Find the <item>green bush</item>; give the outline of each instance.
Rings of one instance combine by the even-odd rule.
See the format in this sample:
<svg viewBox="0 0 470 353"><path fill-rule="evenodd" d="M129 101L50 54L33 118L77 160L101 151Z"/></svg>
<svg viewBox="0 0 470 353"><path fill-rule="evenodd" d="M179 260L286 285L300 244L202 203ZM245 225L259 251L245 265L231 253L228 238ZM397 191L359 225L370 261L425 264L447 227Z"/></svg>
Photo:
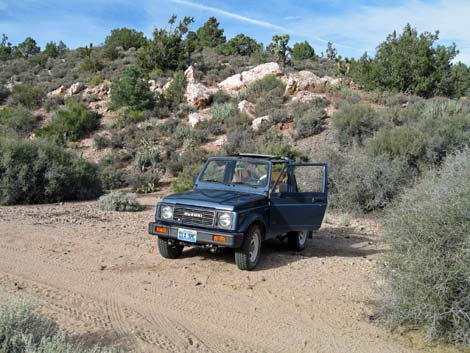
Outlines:
<svg viewBox="0 0 470 353"><path fill-rule="evenodd" d="M185 101L184 95L186 87L186 79L183 71L177 71L174 75L168 88L165 92L165 97L173 106L177 106L181 103Z"/></svg>
<svg viewBox="0 0 470 353"><path fill-rule="evenodd" d="M116 121L119 126L123 127L127 125L132 123L135 124L143 121L147 119L143 111L136 110L128 106L124 106L117 111L117 114Z"/></svg>
<svg viewBox="0 0 470 353"><path fill-rule="evenodd" d="M194 187L194 180L200 172L202 165L200 164L192 164L188 166L185 166L181 172L179 173L177 177L173 178L171 182L171 187L172 191L177 192L181 192L189 190Z"/></svg>
<svg viewBox="0 0 470 353"><path fill-rule="evenodd" d="M215 92L212 98L213 103L217 103L221 104L222 103L226 103L230 101L231 100L231 96L229 94L222 90Z"/></svg>
<svg viewBox="0 0 470 353"><path fill-rule="evenodd" d="M142 170L136 168L128 178L128 183L135 191L140 192L153 192L158 190L158 185L161 178L164 172L160 165L157 167L152 167L142 171Z"/></svg>
<svg viewBox="0 0 470 353"><path fill-rule="evenodd" d="M106 136L102 135L98 135L94 137L93 142L94 149L101 150L105 148L111 147L112 143L110 138Z"/></svg>
<svg viewBox="0 0 470 353"><path fill-rule="evenodd" d="M381 313L386 323L392 327L405 325L423 329L429 339L440 339L470 347L470 264L469 260L470 248L470 218L468 213L470 209L470 152L469 148L448 157L439 171L435 170L426 175L417 185L403 193L399 201L388 212L385 223L384 240L390 250L384 253L382 272L385 280Z"/></svg>
<svg viewBox="0 0 470 353"><path fill-rule="evenodd" d="M224 122L237 115L238 113L237 107L232 103L228 102L224 103L214 103L211 108L210 112L214 120L217 121Z"/></svg>
<svg viewBox="0 0 470 353"><path fill-rule="evenodd" d="M378 132L375 137L369 140L367 144L367 148L371 154L376 156L381 155L385 155L392 159L397 158L404 160L414 165L418 164L422 158L426 144L426 135L418 129L405 126L401 126L390 129L383 129Z"/></svg>
<svg viewBox="0 0 470 353"><path fill-rule="evenodd" d="M30 111L22 107L19 107L15 109L9 107L5 107L2 109L0 109L0 127L3 129L14 132L20 136L24 136L33 130L38 120L38 116L33 116Z"/></svg>
<svg viewBox="0 0 470 353"><path fill-rule="evenodd" d="M284 93L285 88L285 84L274 75L268 75L263 78L254 82L253 81L245 91L241 92L241 98L247 99L253 102L257 99L262 97L268 93L273 91L280 92Z"/></svg>
<svg viewBox="0 0 470 353"><path fill-rule="evenodd" d="M354 150L352 153L344 154L331 163L330 173L331 203L332 206L353 212L360 212L364 213L383 208L389 204L400 192L404 185L407 185L412 177L412 172L405 161L397 159L392 160L382 155L371 157L359 150Z"/></svg>
<svg viewBox="0 0 470 353"><path fill-rule="evenodd" d="M384 123L377 112L375 112L371 106L360 104L362 105L349 105L333 115L333 125L338 131L338 138L341 144L351 144L355 142L362 144L366 138L372 136L378 129L384 125Z"/></svg>
<svg viewBox="0 0 470 353"><path fill-rule="evenodd" d="M99 353L112 352L112 350L104 349L96 347L85 348L77 344L70 343L65 335L59 331L57 324L52 321L37 314L34 305L24 299L17 299L11 296L4 294L0 294L0 348L1 352L10 353L55 353L61 352L74 353Z"/></svg>
<svg viewBox="0 0 470 353"><path fill-rule="evenodd" d="M27 204L90 199L98 196L101 192L101 184L97 167L56 145L46 141L27 141L16 139L0 139L0 204Z"/></svg>
<svg viewBox="0 0 470 353"><path fill-rule="evenodd" d="M116 191L108 194L104 195L99 198L98 203L100 209L104 210L113 211L128 212L132 212L141 211L144 207L136 200L136 194L119 192L120 191Z"/></svg>
<svg viewBox="0 0 470 353"><path fill-rule="evenodd" d="M40 107L45 96L44 92L40 88L25 84L20 84L13 86L12 90L11 95L12 100L17 104L21 104L30 109L32 109Z"/></svg>
<svg viewBox="0 0 470 353"><path fill-rule="evenodd" d="M296 116L294 119L295 133L295 138L304 138L316 134L320 133L325 119L328 116L323 108L315 108L317 109L312 109L305 112L300 116Z"/></svg>
<svg viewBox="0 0 470 353"><path fill-rule="evenodd" d="M8 97L10 94L10 92L5 86L1 85L0 86L0 104L4 102Z"/></svg>
<svg viewBox="0 0 470 353"><path fill-rule="evenodd" d="M154 106L155 102L153 94L150 91L148 81L148 77L143 70L135 66L129 66L123 74L121 79L112 83L111 90L111 105L113 109L119 109L120 107L129 106L134 109L139 110L150 109Z"/></svg>
<svg viewBox="0 0 470 353"><path fill-rule="evenodd" d="M79 140L94 130L99 126L99 119L97 114L87 109L85 105L74 100L67 100L64 108L57 111L50 122L37 131L37 136L56 139L58 141L77 141Z"/></svg>

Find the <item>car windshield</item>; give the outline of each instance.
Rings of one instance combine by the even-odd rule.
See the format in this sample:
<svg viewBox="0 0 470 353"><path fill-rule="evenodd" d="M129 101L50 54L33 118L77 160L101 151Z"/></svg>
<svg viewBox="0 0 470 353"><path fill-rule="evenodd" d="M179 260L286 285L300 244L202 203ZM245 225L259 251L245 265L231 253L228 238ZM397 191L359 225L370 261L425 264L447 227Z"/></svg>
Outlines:
<svg viewBox="0 0 470 353"><path fill-rule="evenodd" d="M245 185L257 188L266 186L268 178L269 165L267 162L246 160L210 160L200 178L200 182L219 183L229 185Z"/></svg>

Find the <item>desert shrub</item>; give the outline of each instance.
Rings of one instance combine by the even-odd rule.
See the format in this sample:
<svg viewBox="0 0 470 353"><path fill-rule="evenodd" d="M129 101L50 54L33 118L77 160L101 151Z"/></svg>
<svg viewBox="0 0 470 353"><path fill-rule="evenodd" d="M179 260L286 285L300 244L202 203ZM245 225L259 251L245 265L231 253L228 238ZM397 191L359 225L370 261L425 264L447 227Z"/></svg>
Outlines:
<svg viewBox="0 0 470 353"><path fill-rule="evenodd" d="M429 339L441 339L470 347L470 265L469 261L470 247L470 219L468 213L470 205L470 151L468 148L447 158L440 170L433 170L411 189L403 193L400 199L387 213L383 238L391 250L384 253L382 271L384 278L383 299L381 309L382 318L392 327L405 325L423 329Z"/></svg>
<svg viewBox="0 0 470 353"><path fill-rule="evenodd" d="M286 101L286 97L284 95L284 88L276 88L267 92L263 95L255 100L255 115L260 116L270 115L274 111L281 107L282 104Z"/></svg>
<svg viewBox="0 0 470 353"><path fill-rule="evenodd" d="M19 107L15 109L9 107L5 107L2 109L0 109L0 127L6 130L12 131L21 136L25 136L25 135L33 130L38 120L38 117L31 114L31 112L23 107Z"/></svg>
<svg viewBox="0 0 470 353"><path fill-rule="evenodd" d="M79 353L99 353L112 352L112 350L95 347L86 348L78 344L72 343L64 333L60 332L56 323L48 319L37 314L35 305L24 299L18 299L6 294L0 294L0 348L2 352L15 353L51 353L56 352Z"/></svg>
<svg viewBox="0 0 470 353"><path fill-rule="evenodd" d="M377 112L374 111L372 107L360 104L362 105L348 105L343 109L333 115L333 125L338 131L338 138L341 144L350 144L357 141L360 145L368 137L372 136L374 132L378 130L384 123Z"/></svg>
<svg viewBox="0 0 470 353"><path fill-rule="evenodd" d="M28 108L32 109L40 107L45 95L43 91L40 88L25 84L20 84L13 86L12 90L11 95L12 100L17 104L21 104Z"/></svg>
<svg viewBox="0 0 470 353"><path fill-rule="evenodd" d="M93 87L97 86L103 82L103 78L99 75L93 75L91 79L89 80L88 85L89 87Z"/></svg>
<svg viewBox="0 0 470 353"><path fill-rule="evenodd" d="M112 83L111 90L111 105L114 110L125 106L129 106L137 110L151 109L155 104L153 95L150 91L148 81L148 77L143 70L135 66L129 66L123 74L121 79Z"/></svg>
<svg viewBox="0 0 470 353"><path fill-rule="evenodd" d="M393 159L396 158L406 161L413 165L417 165L422 158L426 144L426 137L424 133L417 129L406 126L402 126L391 129L381 129L374 138L370 139L367 144L367 148L372 155L377 156L381 154Z"/></svg>
<svg viewBox="0 0 470 353"><path fill-rule="evenodd" d="M124 187L128 185L127 180L127 175L124 171L120 169L116 169L111 166L106 166L101 169L101 177L103 188L107 190L111 190L118 189Z"/></svg>
<svg viewBox="0 0 470 353"><path fill-rule="evenodd" d="M10 92L5 86L1 85L0 86L0 103L2 103L7 99L10 94Z"/></svg>
<svg viewBox="0 0 470 353"><path fill-rule="evenodd" d="M284 156L292 159L298 161L305 161L308 159L299 150L292 148L292 145L284 141L282 133L277 130L273 129L268 129L265 133L258 137L255 143L254 149L249 152L254 151L258 153L265 154L280 156Z"/></svg>
<svg viewBox="0 0 470 353"><path fill-rule="evenodd" d="M273 110L270 114L270 117L273 122L277 124L278 123L283 123L288 121L290 117L289 118L289 113L287 109L283 108Z"/></svg>
<svg viewBox="0 0 470 353"><path fill-rule="evenodd" d="M119 126L123 127L129 124L135 124L143 121L147 119L143 111L136 110L128 106L125 106L120 108L117 112L117 114L116 121Z"/></svg>
<svg viewBox="0 0 470 353"><path fill-rule="evenodd" d="M95 149L100 150L104 149L105 148L111 147L112 143L111 144L111 139L107 136L102 135L98 135L93 138L93 145Z"/></svg>
<svg viewBox="0 0 470 353"><path fill-rule="evenodd" d="M327 115L323 108L317 108L308 110L301 115L294 118L295 132L295 138L304 138L321 132L322 126Z"/></svg>
<svg viewBox="0 0 470 353"><path fill-rule="evenodd" d="M27 141L15 139L1 139L0 144L0 204L26 204L91 199L101 194L101 184L97 167L56 145L46 141Z"/></svg>
<svg viewBox="0 0 470 353"><path fill-rule="evenodd" d="M169 86L165 92L165 97L173 106L177 106L181 103L185 101L184 95L186 87L186 79L183 71L177 71L173 76Z"/></svg>
<svg viewBox="0 0 470 353"><path fill-rule="evenodd" d="M136 200L136 194L119 192L120 191L114 191L100 197L98 203L100 209L110 211L130 212L141 211L144 207Z"/></svg>
<svg viewBox="0 0 470 353"><path fill-rule="evenodd" d="M316 98L305 102L297 102L293 104L292 105L292 112L294 117L299 117L306 113L310 111L315 111L320 108L324 108L328 105L329 101L324 98Z"/></svg>
<svg viewBox="0 0 470 353"><path fill-rule="evenodd" d="M41 137L53 138L59 141L77 141L79 140L97 128L99 124L99 119L96 113L87 109L84 104L81 103L74 100L66 100L64 108L57 111L49 123L38 130L37 135Z"/></svg>
<svg viewBox="0 0 470 353"><path fill-rule="evenodd" d="M167 161L167 165L171 173L176 176L183 171L185 167L197 164L202 164L207 158L208 153L203 149L196 147L194 148L190 148L181 153L171 153Z"/></svg>
<svg viewBox="0 0 470 353"><path fill-rule="evenodd" d="M195 112L197 112L197 108L189 104L185 103L181 103L178 105L178 109L177 116L180 118L184 118L189 114Z"/></svg>
<svg viewBox="0 0 470 353"><path fill-rule="evenodd" d="M181 172L176 177L172 179L171 183L171 187L172 191L177 192L181 192L189 190L194 187L194 180L200 172L202 165L200 164L192 164L188 166L185 166Z"/></svg>
<svg viewBox="0 0 470 353"><path fill-rule="evenodd" d="M371 157L359 150L356 150L351 153L343 156L341 162L331 168L330 178L330 182L332 190L331 199L332 206L347 210L353 212L369 212L374 210L381 209L388 205L400 192L404 185L408 183L412 176L411 172L406 162L398 159L390 159L382 155Z"/></svg>
<svg viewBox="0 0 470 353"><path fill-rule="evenodd" d="M135 160L137 166L142 172L149 168L156 168L162 160L160 149L151 142L151 141L144 139L138 149L136 153Z"/></svg>
<svg viewBox="0 0 470 353"><path fill-rule="evenodd" d="M158 190L158 184L164 172L161 166L148 168L143 171L139 169L135 168L133 172L129 176L127 182L135 191L144 193L149 192L153 192Z"/></svg>
<svg viewBox="0 0 470 353"><path fill-rule="evenodd" d="M231 100L231 96L226 92L221 90L218 90L212 97L213 104L214 103L219 103L217 104L225 103L229 102Z"/></svg>
<svg viewBox="0 0 470 353"><path fill-rule="evenodd" d="M285 88L285 84L274 75L268 75L261 79L251 83L247 89L240 94L242 99L244 98L254 102L259 98L262 97L268 93L275 91L276 93L280 92L284 93Z"/></svg>
<svg viewBox="0 0 470 353"><path fill-rule="evenodd" d="M239 128L232 128L227 134L227 141L223 146L225 153L229 154L242 153L240 152L252 153L256 148L255 138L255 134L252 129L247 129L242 126L237 127Z"/></svg>
<svg viewBox="0 0 470 353"><path fill-rule="evenodd" d="M63 96L52 96L54 97L50 97L46 98L43 104L44 109L48 112L50 112L58 109L58 107L65 104L65 101Z"/></svg>
<svg viewBox="0 0 470 353"><path fill-rule="evenodd" d="M238 111L236 106L232 103L228 102L224 103L217 103L213 104L210 111L212 116L213 116L214 120L223 122L237 115Z"/></svg>

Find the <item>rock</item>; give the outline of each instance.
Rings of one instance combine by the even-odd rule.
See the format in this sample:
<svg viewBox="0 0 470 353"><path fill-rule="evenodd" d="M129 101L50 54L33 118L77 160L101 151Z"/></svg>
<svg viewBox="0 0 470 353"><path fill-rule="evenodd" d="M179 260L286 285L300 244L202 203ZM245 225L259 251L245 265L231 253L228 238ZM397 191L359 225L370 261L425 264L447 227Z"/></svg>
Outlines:
<svg viewBox="0 0 470 353"><path fill-rule="evenodd" d="M150 80L148 81L149 85L149 88L151 92L156 93L162 94L163 92L163 88L160 84L155 81L157 80Z"/></svg>
<svg viewBox="0 0 470 353"><path fill-rule="evenodd" d="M250 70L231 76L226 79L218 84L219 88L220 88L230 93L235 93L241 89L246 87L251 83L257 80L261 79L267 75L271 74L278 75L278 76L282 75L282 71L277 63L273 62L259 65L255 67Z"/></svg>
<svg viewBox="0 0 470 353"><path fill-rule="evenodd" d="M67 92L67 96L72 96L77 94L83 91L86 87L82 82L77 82L73 84L72 84L68 91Z"/></svg>
<svg viewBox="0 0 470 353"><path fill-rule="evenodd" d="M252 126L253 130L258 131L264 122L270 122L270 116L268 115L266 116L260 117L253 120L252 122Z"/></svg>
<svg viewBox="0 0 470 353"><path fill-rule="evenodd" d="M329 76L325 76L320 79L326 84L333 85L331 86L339 85L343 83L343 79L341 78L334 78Z"/></svg>
<svg viewBox="0 0 470 353"><path fill-rule="evenodd" d="M83 93L84 96L96 95L99 99L100 100L104 100L109 95L110 91L111 82L109 81L105 81L100 84L93 87L86 88Z"/></svg>
<svg viewBox="0 0 470 353"><path fill-rule="evenodd" d="M186 80L186 85L185 96L188 103L200 109L207 107L211 102L213 92L202 83L198 82L195 76L195 71L192 65L186 69L184 73Z"/></svg>
<svg viewBox="0 0 470 353"><path fill-rule="evenodd" d="M223 135L219 137L213 142L214 147L215 146L220 147L224 145L227 141L227 136L225 135Z"/></svg>
<svg viewBox="0 0 470 353"><path fill-rule="evenodd" d="M209 120L212 118L209 114L200 112L196 112L188 115L189 120L189 124L192 128L200 122L204 121Z"/></svg>
<svg viewBox="0 0 470 353"><path fill-rule="evenodd" d="M252 103L246 100L241 100L243 101L239 102L238 107L239 112L242 113L246 114L252 118L252 119L256 118L254 116L255 104Z"/></svg>
<svg viewBox="0 0 470 353"><path fill-rule="evenodd" d="M306 70L290 74L283 79L286 84L286 94L294 94L299 91L307 91L311 90L317 86L324 85L324 81L319 77L313 73Z"/></svg>
<svg viewBox="0 0 470 353"><path fill-rule="evenodd" d="M61 85L61 86L54 90L48 93L47 92L47 97L51 97L63 95L66 93L66 90L65 86Z"/></svg>
<svg viewBox="0 0 470 353"><path fill-rule="evenodd" d="M163 85L162 90L164 93L169 88L171 84L173 79L170 79L168 82Z"/></svg>
<svg viewBox="0 0 470 353"><path fill-rule="evenodd" d="M191 64L185 71L184 73L186 80L187 83L197 83L197 81L195 77L195 70L193 66Z"/></svg>
<svg viewBox="0 0 470 353"><path fill-rule="evenodd" d="M316 93L308 91L297 91L292 98L292 102L298 102L303 103L316 99L325 99L325 95L324 94Z"/></svg>
<svg viewBox="0 0 470 353"><path fill-rule="evenodd" d="M208 89L206 86L201 83L188 83L186 87L185 94L186 99L189 104L194 106L200 109L206 108L211 102L212 94L212 90Z"/></svg>

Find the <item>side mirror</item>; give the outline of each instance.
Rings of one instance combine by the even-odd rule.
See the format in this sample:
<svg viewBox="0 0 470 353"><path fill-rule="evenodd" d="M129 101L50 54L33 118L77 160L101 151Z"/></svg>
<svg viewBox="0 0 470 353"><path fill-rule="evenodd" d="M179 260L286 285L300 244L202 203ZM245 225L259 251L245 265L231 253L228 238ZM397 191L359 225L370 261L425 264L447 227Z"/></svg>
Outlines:
<svg viewBox="0 0 470 353"><path fill-rule="evenodd" d="M281 183L279 189L279 190L281 194L283 193L287 193L288 191L288 184L286 183Z"/></svg>

